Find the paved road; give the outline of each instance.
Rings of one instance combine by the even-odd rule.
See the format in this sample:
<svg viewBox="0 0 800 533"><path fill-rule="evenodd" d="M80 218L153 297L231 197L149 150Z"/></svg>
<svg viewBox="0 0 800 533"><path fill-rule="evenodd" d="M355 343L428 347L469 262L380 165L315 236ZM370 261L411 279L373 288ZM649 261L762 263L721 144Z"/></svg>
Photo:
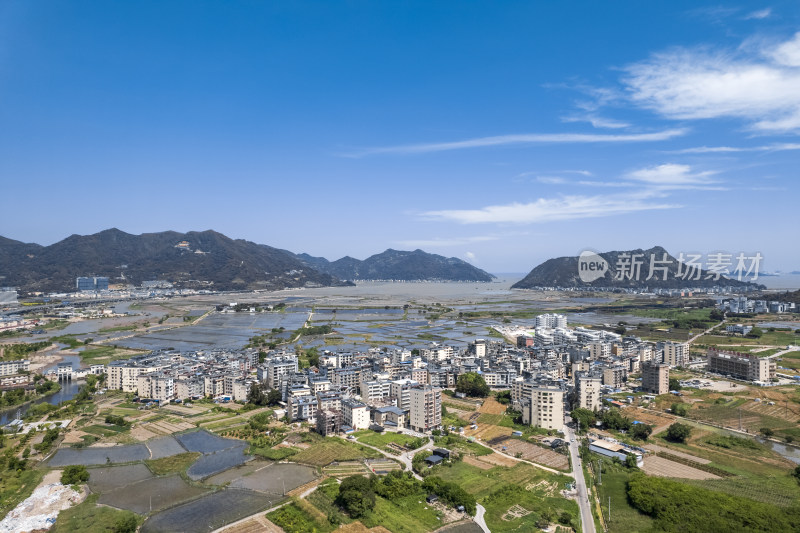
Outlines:
<svg viewBox="0 0 800 533"><path fill-rule="evenodd" d="M409 451L397 456L390 454L379 448L356 440L361 445L377 451L387 458L401 461L406 466L406 470L412 473L413 476L420 480L424 479L414 472L412 466L412 460L414 455L419 452L425 450L432 450L434 447L434 443L430 440L423 446L417 449Z"/></svg>
<svg viewBox="0 0 800 533"><path fill-rule="evenodd" d="M591 505L588 496L588 491L583 473L582 464L578 450L578 444L572 428L565 426L564 430L566 438L569 440L569 446L573 469L573 476L576 481L578 500L581 515L582 529L583 533L596 533L595 522L591 510Z"/></svg>
<svg viewBox="0 0 800 533"><path fill-rule="evenodd" d="M726 320L724 318L720 323L715 325L699 334L695 336L688 340L688 344L693 342L700 337L704 335L708 334L715 328L724 324Z"/></svg>
<svg viewBox="0 0 800 533"><path fill-rule="evenodd" d="M482 505L478 504L476 506L476 515L474 518L474 522L486 533L491 533L485 521L484 517L486 510Z"/></svg>

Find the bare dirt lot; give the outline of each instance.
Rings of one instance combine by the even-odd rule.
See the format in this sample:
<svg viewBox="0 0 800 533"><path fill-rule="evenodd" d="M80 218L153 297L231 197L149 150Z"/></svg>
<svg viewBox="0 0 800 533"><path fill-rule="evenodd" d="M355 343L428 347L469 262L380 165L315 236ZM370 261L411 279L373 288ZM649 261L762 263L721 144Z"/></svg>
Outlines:
<svg viewBox="0 0 800 533"><path fill-rule="evenodd" d="M491 466L499 466L512 467L519 463L511 458L495 453L491 454L482 456L475 457L478 461L489 464Z"/></svg>
<svg viewBox="0 0 800 533"><path fill-rule="evenodd" d="M649 475L664 477L705 480L706 479L721 479L720 477L710 473L657 456L649 455L644 460L644 464L642 470Z"/></svg>
<svg viewBox="0 0 800 533"><path fill-rule="evenodd" d="M494 398L490 397L491 398L487 398L478 410L480 413L495 414L502 414L506 412L507 406L497 402Z"/></svg>
<svg viewBox="0 0 800 533"><path fill-rule="evenodd" d="M492 448L503 451L508 454L514 456L520 453L520 458L557 469L567 470L569 464L567 456L531 443L526 442L521 440L507 437L498 437L488 442ZM507 449L502 450L503 446Z"/></svg>
<svg viewBox="0 0 800 533"><path fill-rule="evenodd" d="M493 465L486 462L480 460L476 457L471 455L467 455L463 457L463 462L476 467L483 470L487 470L493 467Z"/></svg>

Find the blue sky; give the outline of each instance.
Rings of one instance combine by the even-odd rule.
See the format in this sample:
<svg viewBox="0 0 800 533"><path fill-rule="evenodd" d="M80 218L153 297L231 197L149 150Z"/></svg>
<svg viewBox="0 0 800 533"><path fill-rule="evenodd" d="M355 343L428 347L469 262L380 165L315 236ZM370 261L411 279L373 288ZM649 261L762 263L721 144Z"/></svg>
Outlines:
<svg viewBox="0 0 800 533"><path fill-rule="evenodd" d="M424 250L465 259L492 272L525 272L543 260L591 248L603 251L662 245L672 252L761 252L766 269L800 270L797 176L800 146L800 9L795 2L722 4L690 2L291 2L0 2L0 181L2 188L0 235L48 245L73 233L88 234L114 226L132 233L214 229L233 237L334 259L347 254L362 259L387 248Z"/></svg>

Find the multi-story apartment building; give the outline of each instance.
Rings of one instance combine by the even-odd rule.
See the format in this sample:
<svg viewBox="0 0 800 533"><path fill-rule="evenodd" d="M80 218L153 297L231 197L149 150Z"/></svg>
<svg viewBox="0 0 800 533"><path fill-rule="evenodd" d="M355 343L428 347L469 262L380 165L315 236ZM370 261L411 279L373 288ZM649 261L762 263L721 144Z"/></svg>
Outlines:
<svg viewBox="0 0 800 533"><path fill-rule="evenodd" d="M543 314L536 317L535 322L535 328L567 328L567 319L566 315L560 314Z"/></svg>
<svg viewBox="0 0 800 533"><path fill-rule="evenodd" d="M615 365L610 367L605 367L602 374L603 384L604 385L617 389L622 387L623 383L627 380L627 368L621 365Z"/></svg>
<svg viewBox="0 0 800 533"><path fill-rule="evenodd" d="M23 371L28 372L30 367L30 360L14 360L12 361L0 361L0 376L4 376L18 374Z"/></svg>
<svg viewBox="0 0 800 533"><path fill-rule="evenodd" d="M291 420L308 420L314 418L316 414L318 402L315 396L309 394L307 395L294 396L289 399L288 406L288 415Z"/></svg>
<svg viewBox="0 0 800 533"><path fill-rule="evenodd" d="M562 431L564 426L564 391L558 387L542 386L531 387L529 396L523 400L523 423L553 430Z"/></svg>
<svg viewBox="0 0 800 533"><path fill-rule="evenodd" d="M359 385L361 371L361 367L346 367L344 368L338 368L331 371L328 374L329 379L334 386L344 389L352 388L356 390L358 389Z"/></svg>
<svg viewBox="0 0 800 533"><path fill-rule="evenodd" d="M362 381L360 387L361 397L363 401L369 403L377 401L382 401L392 395L391 388L391 382L387 380L375 380L371 381Z"/></svg>
<svg viewBox="0 0 800 533"><path fill-rule="evenodd" d="M145 374L158 371L168 366L168 362L159 359L150 357L152 358L133 358L126 360L113 361L108 364L107 371L107 388L112 389L121 390L125 392L135 392L138 388L138 375Z"/></svg>
<svg viewBox="0 0 800 533"><path fill-rule="evenodd" d="M584 375L578 375L575 381L576 386L575 389L577 406L594 411L600 407L600 400L601 378L597 377L592 377Z"/></svg>
<svg viewBox="0 0 800 533"><path fill-rule="evenodd" d="M590 357L594 360L603 359L609 358L612 353L612 344L607 342L593 342L589 344Z"/></svg>
<svg viewBox="0 0 800 533"><path fill-rule="evenodd" d="M669 365L665 363L660 363L648 362L642 365L642 390L649 393L659 395L669 393Z"/></svg>
<svg viewBox="0 0 800 533"><path fill-rule="evenodd" d="M225 374L213 374L203 376L204 390L204 396L213 398L224 395L225 393Z"/></svg>
<svg viewBox="0 0 800 533"><path fill-rule="evenodd" d="M317 402L317 409L322 410L331 410L340 411L342 402L342 393L339 391L321 391L316 394Z"/></svg>
<svg viewBox="0 0 800 533"><path fill-rule="evenodd" d="M727 375L744 380L765 383L770 382L775 376L777 363L771 357L759 357L755 354L716 350L712 348L708 350L707 356L708 360L707 371Z"/></svg>
<svg viewBox="0 0 800 533"><path fill-rule="evenodd" d="M340 432L343 421L343 419L341 411L335 410L319 409L316 414L316 431L323 436L336 435Z"/></svg>
<svg viewBox="0 0 800 533"><path fill-rule="evenodd" d="M676 343L669 341L659 344L663 350L663 362L667 364L671 367L684 367L689 361L689 347L688 343Z"/></svg>
<svg viewBox="0 0 800 533"><path fill-rule="evenodd" d="M192 378L190 379L176 379L174 383L175 387L175 396L177 399L184 400L197 397L202 397L204 392L203 380Z"/></svg>
<svg viewBox="0 0 800 533"><path fill-rule="evenodd" d="M160 402L167 402L175 397L174 378L172 375L162 372L153 372L146 374L139 374L137 377L137 387L138 393L141 397L157 400Z"/></svg>
<svg viewBox="0 0 800 533"><path fill-rule="evenodd" d="M257 376L259 380L267 385L270 389L278 388L280 381L280 377L284 375L296 373L298 370L298 364L297 357L293 355L284 355L282 356L276 356L267 360L263 365L258 367L257 372Z"/></svg>
<svg viewBox="0 0 800 533"><path fill-rule="evenodd" d="M341 403L343 419L343 424L350 427L355 430L365 429L369 427L370 423L370 414L369 409L365 403L352 399L343 399Z"/></svg>
<svg viewBox="0 0 800 533"><path fill-rule="evenodd" d="M436 388L429 386L425 386L416 388L410 390L410 426L414 431L425 432L441 427L441 389Z"/></svg>
<svg viewBox="0 0 800 533"><path fill-rule="evenodd" d="M410 379L404 379L400 380L397 380L390 382L390 395L396 399L396 406L406 411L410 409L410 391L414 388L418 387L419 383Z"/></svg>

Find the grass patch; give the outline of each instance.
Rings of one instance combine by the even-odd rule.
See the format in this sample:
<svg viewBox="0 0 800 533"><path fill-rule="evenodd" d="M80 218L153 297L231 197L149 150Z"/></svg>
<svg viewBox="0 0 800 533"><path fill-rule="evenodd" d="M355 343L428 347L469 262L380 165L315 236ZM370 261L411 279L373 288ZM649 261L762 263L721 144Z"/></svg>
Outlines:
<svg viewBox="0 0 800 533"><path fill-rule="evenodd" d="M39 470L24 470L20 472L6 470L2 470L2 475L0 475L0 518L2 518L18 504L31 495L36 486L40 483L45 473Z"/></svg>
<svg viewBox="0 0 800 533"><path fill-rule="evenodd" d="M138 326L134 325L124 325L126 326L121 326L109 328L101 329L97 332L102 334L109 333L127 331L132 331L136 330Z"/></svg>
<svg viewBox="0 0 800 533"><path fill-rule="evenodd" d="M480 444L452 434L443 437L439 437L435 439L436 446L457 450L463 453L466 453L478 456L489 455L494 452L490 449Z"/></svg>
<svg viewBox="0 0 800 533"><path fill-rule="evenodd" d="M280 461L297 454L299 450L296 448L290 447L268 448L251 447L248 452L248 453L260 456L273 461Z"/></svg>
<svg viewBox="0 0 800 533"><path fill-rule="evenodd" d="M780 507L788 507L794 504L798 498L798 490L783 484L774 483L770 480L765 480L741 478L731 478L719 480L683 480L687 484L704 488L710 490L762 502Z"/></svg>
<svg viewBox="0 0 800 533"><path fill-rule="evenodd" d="M387 446L391 443L395 444L403 448L410 449L414 449L422 446L429 441L425 438L418 438L403 434L388 432L379 433L367 430L356 434L359 442L386 450L393 453L397 451Z"/></svg>
<svg viewBox="0 0 800 533"><path fill-rule="evenodd" d="M110 425L92 425L81 428L86 433L103 437L109 437L129 430L131 428L128 426Z"/></svg>
<svg viewBox="0 0 800 533"><path fill-rule="evenodd" d="M98 506L96 502L100 495L96 494L92 494L82 503L72 508L60 512L56 522L50 532L55 533L72 533L76 532L95 533L115 532L118 522L131 516L135 519L136 524L139 525L143 522L143 518L130 511L119 510L106 506Z"/></svg>
<svg viewBox="0 0 800 533"><path fill-rule="evenodd" d="M627 482L630 477L631 473L621 466L612 464L606 459L603 463L602 485L596 485L600 501L603 507L604 518L608 518L607 512L609 499L610 498L612 510L612 520L609 524L609 532L614 533L622 533L650 531L654 523L652 518L642 513L629 503L627 495Z"/></svg>
<svg viewBox="0 0 800 533"><path fill-rule="evenodd" d="M440 527L442 523L438 518L440 514L431 507L426 505L425 498L428 494L421 492L390 501L377 495L375 506L369 514L360 520L368 528L382 526L395 533L411 533L431 531Z"/></svg>
<svg viewBox="0 0 800 533"><path fill-rule="evenodd" d="M435 467L435 474L446 481L455 482L475 497L487 509L486 520L492 532L523 531L535 531L534 523L544 515L548 515L555 522L562 513L567 513L577 526L579 509L575 502L561 498L558 492L572 479L568 476L552 474L522 462L511 468L497 466L486 471L460 461L456 461L449 466ZM502 520L511 505L519 504L532 513L526 517L510 520Z"/></svg>
<svg viewBox="0 0 800 533"><path fill-rule="evenodd" d="M158 459L146 460L144 462L154 475L160 476L175 473L184 473L189 467L201 454L197 452L188 452L172 456Z"/></svg>
<svg viewBox="0 0 800 533"><path fill-rule="evenodd" d="M334 461L348 461L366 458L379 458L383 457L380 453L367 447L335 438L328 438L315 443L309 448L301 451L294 455L294 461L316 466L324 466L329 464Z"/></svg>
<svg viewBox="0 0 800 533"><path fill-rule="evenodd" d="M329 523L316 520L313 516L299 505L297 499L291 503L267 514L266 517L271 521L288 532L295 533L328 533L335 528Z"/></svg>

